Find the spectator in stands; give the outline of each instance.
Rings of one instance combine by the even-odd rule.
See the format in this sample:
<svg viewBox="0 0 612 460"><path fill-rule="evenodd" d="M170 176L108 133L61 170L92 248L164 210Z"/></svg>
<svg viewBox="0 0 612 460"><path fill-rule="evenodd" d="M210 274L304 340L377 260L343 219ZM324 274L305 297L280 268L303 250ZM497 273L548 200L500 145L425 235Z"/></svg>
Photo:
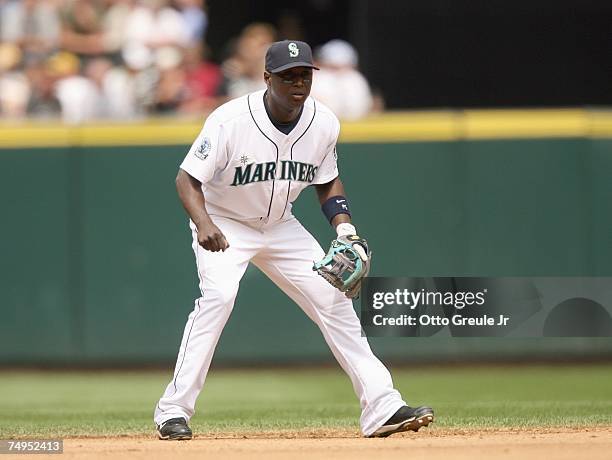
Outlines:
<svg viewBox="0 0 612 460"><path fill-rule="evenodd" d="M348 42L341 40L332 40L321 47L316 55L321 70L317 72L313 82L311 92L312 96L324 103L342 120L352 120L361 118L367 115L373 107L373 97L366 79L357 69L358 59L357 52Z"/></svg>
<svg viewBox="0 0 612 460"><path fill-rule="evenodd" d="M155 103L155 93L160 77L159 69L156 67L155 56L152 50L143 44L133 43L123 47L122 54L122 58L129 78L130 86L134 99L136 116L142 116L152 111Z"/></svg>
<svg viewBox="0 0 612 460"><path fill-rule="evenodd" d="M5 3L0 15L0 42L11 43L18 45L22 49L24 62L28 62L32 59L44 59L56 49L59 43L60 23L56 8L51 2L43 0L24 0L20 1L12 1Z"/></svg>
<svg viewBox="0 0 612 460"><path fill-rule="evenodd" d="M175 46L182 47L187 46L189 42L188 29L183 17L177 10L169 7L167 0L139 0L137 4L127 17L125 25L125 42L131 46L135 43L144 45L154 50L164 46Z"/></svg>
<svg viewBox="0 0 612 460"><path fill-rule="evenodd" d="M185 70L186 100L180 105L180 111L186 113L198 113L214 109L220 103L217 95L222 76L219 66L205 59L205 47L201 44L185 49L183 64Z"/></svg>
<svg viewBox="0 0 612 460"><path fill-rule="evenodd" d="M61 30L61 45L62 49L76 54L82 58L87 58L104 56L118 61L120 50L125 40L126 23L129 15L134 8L135 0L67 0L61 10L62 25Z"/></svg>
<svg viewBox="0 0 612 460"><path fill-rule="evenodd" d="M59 118L61 114L61 105L55 93L55 81L45 61L39 60L32 60L26 64L25 73L30 84L31 92L27 107L27 113L28 117L37 118Z"/></svg>
<svg viewBox="0 0 612 460"><path fill-rule="evenodd" d="M0 115L4 118L20 118L25 116L27 105L30 95L30 86L26 77L20 69L22 58L22 53L20 49L17 45L10 43L0 43Z"/></svg>
<svg viewBox="0 0 612 460"><path fill-rule="evenodd" d="M61 9L61 24L60 45L62 50L70 52L81 58L89 56L102 55L105 51L103 36L103 20L105 11L102 4L94 0L65 0Z"/></svg>
<svg viewBox="0 0 612 460"><path fill-rule="evenodd" d="M76 124L94 119L100 115L100 104L99 95L96 86L92 81L80 74L80 67L81 63L76 55L62 50L50 58L48 63L51 74L57 81L56 86L56 94L61 106L61 113L63 121L70 124Z"/></svg>
<svg viewBox="0 0 612 460"><path fill-rule="evenodd" d="M182 65L183 61L182 51L178 48L174 47L164 47L159 49L156 55L156 65L160 72L160 78L156 89L155 98L155 104L154 108L157 113L164 114L168 114L175 113L188 97L186 85L186 72Z"/></svg>
<svg viewBox="0 0 612 460"><path fill-rule="evenodd" d="M191 47L200 45L203 41L205 37L208 24L208 17L205 8L205 4L204 0L175 0L176 7L182 15L186 28L188 39L188 46Z"/></svg>
<svg viewBox="0 0 612 460"><path fill-rule="evenodd" d="M96 91L96 100L98 103L95 113L96 118L106 118L116 120L123 120L132 119L137 116L137 109L133 85L129 73L124 69L120 67L115 67L109 59L105 58L97 58L90 61L86 66L84 72L84 76L94 83Z"/></svg>
<svg viewBox="0 0 612 460"><path fill-rule="evenodd" d="M121 50L126 40L126 24L129 16L136 4L136 0L106 0L107 8L103 16L102 23L102 33L100 38L105 55L113 60L116 64L120 62Z"/></svg>
<svg viewBox="0 0 612 460"><path fill-rule="evenodd" d="M222 68L224 76L224 81L220 93L230 99L244 95L265 88L263 78L265 54L270 44L276 40L276 31L273 26L263 23L254 23L245 28L238 39L232 56L223 63Z"/></svg>

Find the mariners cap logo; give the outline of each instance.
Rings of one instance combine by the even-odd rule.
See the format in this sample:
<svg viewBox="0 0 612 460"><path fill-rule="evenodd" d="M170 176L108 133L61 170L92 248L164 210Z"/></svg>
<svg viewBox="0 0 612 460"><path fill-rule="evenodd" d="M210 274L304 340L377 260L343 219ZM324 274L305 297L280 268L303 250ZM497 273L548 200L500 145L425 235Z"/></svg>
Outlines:
<svg viewBox="0 0 612 460"><path fill-rule="evenodd" d="M296 40L284 40L271 44L266 53L265 60L265 70L272 73L278 73L291 68L298 67L305 67L318 70L318 68L313 64L312 51L309 45L304 42Z"/></svg>
<svg viewBox="0 0 612 460"><path fill-rule="evenodd" d="M292 42L288 44L289 54L290 57L294 58L298 56L299 54L299 49L296 43Z"/></svg>

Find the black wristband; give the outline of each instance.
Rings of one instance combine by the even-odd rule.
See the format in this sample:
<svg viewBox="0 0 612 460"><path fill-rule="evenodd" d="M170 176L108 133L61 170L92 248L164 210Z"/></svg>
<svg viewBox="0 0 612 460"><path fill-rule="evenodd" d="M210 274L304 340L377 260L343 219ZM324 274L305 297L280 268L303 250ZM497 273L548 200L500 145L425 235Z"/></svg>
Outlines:
<svg viewBox="0 0 612 460"><path fill-rule="evenodd" d="M322 206L322 210L325 215L330 223L335 216L339 214L344 214L351 215L346 197L340 195L329 198Z"/></svg>

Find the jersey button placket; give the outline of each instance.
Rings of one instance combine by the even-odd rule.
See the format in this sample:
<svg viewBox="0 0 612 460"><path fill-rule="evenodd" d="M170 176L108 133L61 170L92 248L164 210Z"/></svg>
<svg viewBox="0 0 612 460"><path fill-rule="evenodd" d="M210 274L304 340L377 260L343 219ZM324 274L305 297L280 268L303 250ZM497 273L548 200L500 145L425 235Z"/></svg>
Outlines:
<svg viewBox="0 0 612 460"><path fill-rule="evenodd" d="M281 161L288 159L289 155L288 155L290 144L289 140L289 136L285 136L285 138L279 144L279 150L278 155L276 161L275 178L272 182L277 182L277 178L281 176ZM283 193L277 193L280 192L280 185L282 181L278 181L275 188L279 189L275 191L274 200L272 203L270 210L270 214L266 222L273 218L275 209L275 203ZM280 221L280 216L275 219Z"/></svg>

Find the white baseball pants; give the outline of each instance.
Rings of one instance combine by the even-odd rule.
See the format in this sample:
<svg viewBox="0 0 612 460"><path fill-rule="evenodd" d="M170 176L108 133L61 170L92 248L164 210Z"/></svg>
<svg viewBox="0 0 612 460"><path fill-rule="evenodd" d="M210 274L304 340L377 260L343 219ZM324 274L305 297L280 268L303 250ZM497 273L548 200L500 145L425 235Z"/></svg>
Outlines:
<svg viewBox="0 0 612 460"><path fill-rule="evenodd" d="M192 223L193 243L202 296L195 300L195 307L188 317L178 355L173 378L156 406L154 420L158 425L171 418L183 417L188 421L194 414L196 400L203 386L219 338L232 310L240 281L251 261L289 296L318 326L338 362L350 378L361 405L360 428L365 437L371 434L406 403L393 385L389 371L373 354L365 337L361 336L361 326L351 301L312 270L313 261L320 260L325 253L312 235L294 217L266 226L257 226L213 215L213 220L225 235L231 247L224 252L209 252L198 245L195 230Z"/></svg>

